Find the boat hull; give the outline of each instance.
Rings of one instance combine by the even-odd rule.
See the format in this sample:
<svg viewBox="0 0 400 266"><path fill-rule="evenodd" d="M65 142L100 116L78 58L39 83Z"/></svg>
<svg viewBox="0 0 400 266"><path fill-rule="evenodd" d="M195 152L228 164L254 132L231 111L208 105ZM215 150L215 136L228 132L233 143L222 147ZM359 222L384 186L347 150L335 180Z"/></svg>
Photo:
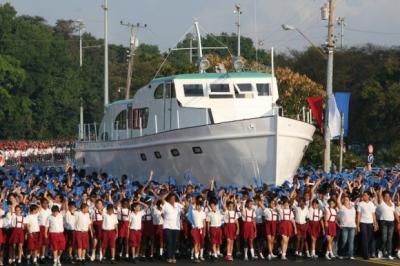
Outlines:
<svg viewBox="0 0 400 266"><path fill-rule="evenodd" d="M90 170L104 172L117 176L124 174L132 175L139 179L148 176L150 170L154 170L156 176L165 181L170 175L178 182L183 182L189 177L193 180L206 184L212 175L218 183L226 186L231 184L244 185L254 184L256 180L263 183L280 185L286 180L291 180L297 169L308 145L312 140L315 127L307 123L274 115L265 117L179 129L141 137L114 141L96 142L76 142L76 162L78 166ZM143 160L143 153L147 160Z"/></svg>

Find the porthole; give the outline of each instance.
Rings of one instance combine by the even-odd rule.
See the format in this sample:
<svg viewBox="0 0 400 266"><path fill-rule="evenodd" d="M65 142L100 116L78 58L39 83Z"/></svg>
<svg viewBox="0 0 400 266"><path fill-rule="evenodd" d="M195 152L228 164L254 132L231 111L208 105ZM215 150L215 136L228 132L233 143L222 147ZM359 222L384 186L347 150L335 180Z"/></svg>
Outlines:
<svg viewBox="0 0 400 266"><path fill-rule="evenodd" d="M157 159L161 159L161 157L162 157L160 152L159 151L155 151L154 154Z"/></svg>
<svg viewBox="0 0 400 266"><path fill-rule="evenodd" d="M180 154L178 150L179 149L172 149L171 152L171 154L175 157L179 156Z"/></svg>
<svg viewBox="0 0 400 266"><path fill-rule="evenodd" d="M147 158L145 154L143 153L141 153L140 156L142 160L143 161L147 161Z"/></svg>
<svg viewBox="0 0 400 266"><path fill-rule="evenodd" d="M201 147L197 147L199 146L195 147L192 147L193 153L198 154L199 154L203 153Z"/></svg>

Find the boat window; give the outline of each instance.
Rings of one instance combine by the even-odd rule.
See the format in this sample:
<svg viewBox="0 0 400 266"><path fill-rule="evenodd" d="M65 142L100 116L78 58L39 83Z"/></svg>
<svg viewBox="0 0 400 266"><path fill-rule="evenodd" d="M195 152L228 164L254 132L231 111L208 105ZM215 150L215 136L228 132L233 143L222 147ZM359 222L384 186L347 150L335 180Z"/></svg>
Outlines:
<svg viewBox="0 0 400 266"><path fill-rule="evenodd" d="M172 98L176 98L175 89L174 83L166 83L166 89L165 98ZM171 96L172 94L172 97Z"/></svg>
<svg viewBox="0 0 400 266"><path fill-rule="evenodd" d="M258 93L258 96L269 96L271 95L270 90L270 84L266 83L260 83L256 84L256 85Z"/></svg>
<svg viewBox="0 0 400 266"><path fill-rule="evenodd" d="M161 84L157 86L154 92L154 99L163 99L164 84Z"/></svg>
<svg viewBox="0 0 400 266"><path fill-rule="evenodd" d="M250 92L254 89L252 89L252 84L250 83L245 83L241 84L236 84L241 92Z"/></svg>
<svg viewBox="0 0 400 266"><path fill-rule="evenodd" d="M129 129L138 129L143 128L141 129L147 128L149 113L149 108L141 108L137 109L129 108L129 113L128 122ZM141 120L141 124L140 126L140 122Z"/></svg>
<svg viewBox="0 0 400 266"><path fill-rule="evenodd" d="M201 84L185 84L183 85L184 91L185 96L191 97L195 97L204 96L203 85Z"/></svg>
<svg viewBox="0 0 400 266"><path fill-rule="evenodd" d="M196 154L201 154L202 152L202 151L201 147L196 146L198 147L192 147L193 152Z"/></svg>
<svg viewBox="0 0 400 266"><path fill-rule="evenodd" d="M157 159L161 159L161 157L162 157L160 152L159 151L155 151L154 154Z"/></svg>
<svg viewBox="0 0 400 266"><path fill-rule="evenodd" d="M180 154L178 150L179 149L172 149L171 152L171 154L175 157L179 156Z"/></svg>
<svg viewBox="0 0 400 266"><path fill-rule="evenodd" d="M127 117L127 110L122 110L117 116L115 120L114 127L115 130L120 129L126 129Z"/></svg>
<svg viewBox="0 0 400 266"><path fill-rule="evenodd" d="M210 84L210 88L211 92L230 92L229 84Z"/></svg>
<svg viewBox="0 0 400 266"><path fill-rule="evenodd" d="M224 98L233 98L233 95L229 94L222 94L214 95L216 94L211 94L210 93L209 98L219 99Z"/></svg>
<svg viewBox="0 0 400 266"><path fill-rule="evenodd" d="M146 154L142 153L140 153L140 158L141 156L142 161L147 161L147 159Z"/></svg>

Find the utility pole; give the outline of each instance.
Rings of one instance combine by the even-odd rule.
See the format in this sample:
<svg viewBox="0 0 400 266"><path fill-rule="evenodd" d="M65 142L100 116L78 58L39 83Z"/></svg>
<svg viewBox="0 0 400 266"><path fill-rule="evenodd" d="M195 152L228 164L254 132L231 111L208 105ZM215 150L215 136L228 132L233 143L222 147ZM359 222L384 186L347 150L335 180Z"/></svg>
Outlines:
<svg viewBox="0 0 400 266"><path fill-rule="evenodd" d="M104 11L104 106L107 106L109 103L109 76L108 69L109 65L108 58L108 0L104 0L104 4L102 7Z"/></svg>
<svg viewBox="0 0 400 266"><path fill-rule="evenodd" d="M84 28L84 24L82 20L80 19L74 21L78 24L79 40L80 57L80 67L82 67L83 63L83 53L82 36L82 31Z"/></svg>
<svg viewBox="0 0 400 266"><path fill-rule="evenodd" d="M337 22L340 27L340 47L342 50L343 46L344 32L344 27L346 26L345 19L344 17L338 17Z"/></svg>
<svg viewBox="0 0 400 266"><path fill-rule="evenodd" d="M344 114L345 113L341 112L341 123L340 140L340 150L339 167L339 172L342 172L343 166L343 161L344 143Z"/></svg>
<svg viewBox="0 0 400 266"><path fill-rule="evenodd" d="M144 24L143 27L139 22L135 25L130 23L125 23L121 20L120 24L129 28L130 30L130 49L128 52L128 67L127 80L125 94L125 99L129 99L130 95L130 91L132 76L133 69L134 55L137 43L136 44L137 34L140 28L146 28L148 24Z"/></svg>
<svg viewBox="0 0 400 266"><path fill-rule="evenodd" d="M334 17L336 5L336 0L329 0L328 5L329 12L328 23L328 29L327 50L328 54L327 69L327 76L326 93L327 95L325 107L325 113L324 136L325 145L324 156L324 171L329 173L331 166L331 138L329 128L329 98L333 96L333 60L335 44L334 41L334 37L335 17Z"/></svg>
<svg viewBox="0 0 400 266"><path fill-rule="evenodd" d="M241 15L242 13L240 4L236 4L235 7L234 13L238 14L237 15L237 20L236 24L237 28L238 46L237 57L240 58L241 54L241 33L240 29L241 25Z"/></svg>
<svg viewBox="0 0 400 266"><path fill-rule="evenodd" d="M79 132L80 134L79 138L81 142L82 141L84 140L84 114L83 103L83 99L81 96L80 101L80 128Z"/></svg>

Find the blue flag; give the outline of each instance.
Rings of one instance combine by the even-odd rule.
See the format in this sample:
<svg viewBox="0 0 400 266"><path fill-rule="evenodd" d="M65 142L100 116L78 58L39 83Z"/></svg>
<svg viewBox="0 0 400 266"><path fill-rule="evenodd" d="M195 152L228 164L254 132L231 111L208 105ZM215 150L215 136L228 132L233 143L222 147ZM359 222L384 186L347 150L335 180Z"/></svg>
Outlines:
<svg viewBox="0 0 400 266"><path fill-rule="evenodd" d="M188 220L191 224L193 228L195 226L193 214L193 208L191 203L189 206L188 212L186 216Z"/></svg>

